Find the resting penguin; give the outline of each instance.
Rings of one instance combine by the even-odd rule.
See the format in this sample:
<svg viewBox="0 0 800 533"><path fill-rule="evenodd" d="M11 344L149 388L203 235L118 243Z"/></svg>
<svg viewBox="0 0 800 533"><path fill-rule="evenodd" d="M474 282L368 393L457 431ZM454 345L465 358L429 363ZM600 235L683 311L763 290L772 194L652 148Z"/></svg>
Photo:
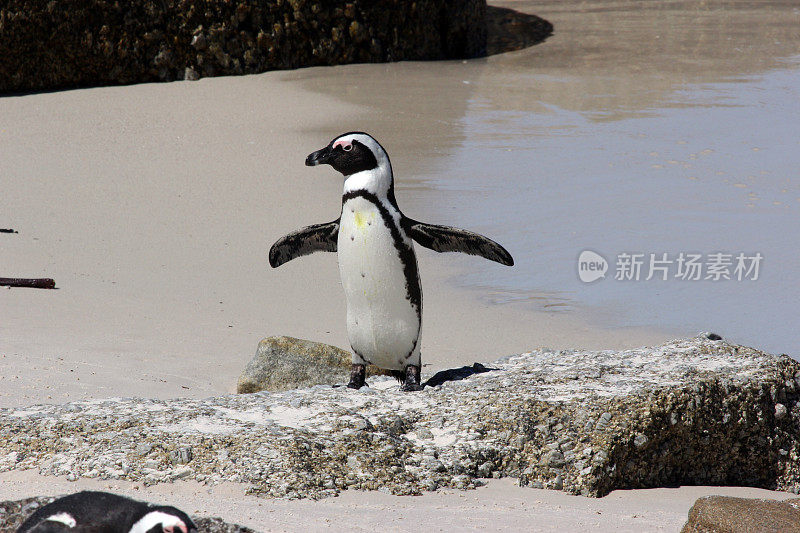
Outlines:
<svg viewBox="0 0 800 533"><path fill-rule="evenodd" d="M347 304L347 330L353 353L351 377L348 387L357 389L364 385L366 363L391 370L402 383L401 391L420 391L420 336L422 309L422 293L412 240L437 252L461 252L480 256L509 266L514 264L511 255L499 244L481 235L457 228L421 223L403 215L395 200L392 168L387 153L375 139L363 132L350 132L333 139L326 147L309 155L306 160L306 166L328 164L345 176L341 215L338 219L328 223L309 226L281 238L270 249L269 260L272 267L277 267L292 259L318 251L338 252L338 262Z"/></svg>
<svg viewBox="0 0 800 533"><path fill-rule="evenodd" d="M196 532L197 528L190 518L183 512L171 506L158 506L105 492L84 491L60 498L39 509L20 526L16 533L185 533Z"/></svg>

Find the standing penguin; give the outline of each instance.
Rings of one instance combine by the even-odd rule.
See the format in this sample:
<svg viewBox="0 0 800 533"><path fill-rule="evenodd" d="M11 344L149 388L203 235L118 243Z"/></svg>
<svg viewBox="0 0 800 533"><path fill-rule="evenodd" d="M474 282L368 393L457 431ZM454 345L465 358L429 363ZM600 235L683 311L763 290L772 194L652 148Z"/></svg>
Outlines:
<svg viewBox="0 0 800 533"><path fill-rule="evenodd" d="M20 526L16 533L184 533L197 532L197 527L185 513L171 506L158 506L106 492L92 491L82 491L58 499L39 509Z"/></svg>
<svg viewBox="0 0 800 533"><path fill-rule="evenodd" d="M349 387L358 389L365 384L365 364L395 371L404 391L420 390L420 339L422 308L422 293L412 239L421 245L439 252L461 252L480 256L508 266L514 265L512 257L502 246L484 236L461 229L418 222L403 215L396 202L391 164L387 153L375 139L363 132L350 132L333 139L326 147L309 155L306 160L306 166L328 164L345 176L340 218L329 223L309 226L281 238L270 248L269 261L273 268L295 258L318 251L338 252L339 269L347 303L347 326L349 339L354 353Z"/></svg>

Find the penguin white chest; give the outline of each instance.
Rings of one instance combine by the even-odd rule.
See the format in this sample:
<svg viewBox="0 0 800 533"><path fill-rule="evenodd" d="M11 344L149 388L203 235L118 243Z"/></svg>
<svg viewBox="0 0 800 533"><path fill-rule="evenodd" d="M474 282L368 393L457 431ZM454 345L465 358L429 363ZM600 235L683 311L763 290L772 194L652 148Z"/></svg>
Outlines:
<svg viewBox="0 0 800 533"><path fill-rule="evenodd" d="M411 242L398 227L390 227L398 221L390 215L385 219L377 205L362 197L349 199L343 206L338 239L338 257L341 278L346 297L348 335L353 351L365 361L383 368L400 370L409 364L419 364L420 304L413 306L409 292L414 287L419 290L416 262L412 251L403 258L398 247L411 247ZM415 261L412 269L407 269L404 261Z"/></svg>

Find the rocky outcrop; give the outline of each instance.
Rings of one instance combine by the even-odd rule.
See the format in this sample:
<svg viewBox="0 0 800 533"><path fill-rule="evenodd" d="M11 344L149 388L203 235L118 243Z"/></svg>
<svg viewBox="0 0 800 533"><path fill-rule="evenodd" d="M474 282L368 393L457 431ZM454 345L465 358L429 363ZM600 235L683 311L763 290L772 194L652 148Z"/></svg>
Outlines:
<svg viewBox="0 0 800 533"><path fill-rule="evenodd" d="M123 479L155 483L187 478L207 482L235 481L250 484L254 493L275 497L325 497L344 489L382 490L397 494L414 494L439 487L470 488L481 482L478 478L511 476L522 484L600 497L612 490L693 484L742 485L797 491L800 487L800 364L785 356L773 356L750 348L699 338L655 347L621 351L536 351L505 358L488 368L458 374L457 380L439 380L419 393L402 393L393 378L375 377L361 390L320 386L283 392L225 396L203 400L176 399L167 401L116 399L0 410L0 470L34 468L43 474Z"/></svg>
<svg viewBox="0 0 800 533"><path fill-rule="evenodd" d="M0 7L0 93L197 78L207 76L256 73L268 70L343 63L476 57L486 52L486 0L429 0L378 2L359 0L325 2L317 0L260 0L255 2L236 0L131 0L123 2L104 0L51 1L5 0Z"/></svg>
<svg viewBox="0 0 800 533"><path fill-rule="evenodd" d="M688 520L680 533L748 533L767 532L800 533L800 498L786 501L741 498L718 496L709 496L698 499L690 510Z"/></svg>
<svg viewBox="0 0 800 533"><path fill-rule="evenodd" d="M23 522L39 508L50 503L56 499L55 497L33 497L21 500L0 502L0 533L14 533ZM252 529L234 524L227 523L220 518L212 517L203 517L191 516L201 533L256 533Z"/></svg>
<svg viewBox="0 0 800 533"><path fill-rule="evenodd" d="M260 341L255 355L241 374L237 386L237 393L252 393L264 390L276 392L322 384L332 385L337 384L346 384L349 380L352 361L351 353L334 346L286 336L271 336ZM380 375L388 375L388 372L369 365L367 369L367 376Z"/></svg>

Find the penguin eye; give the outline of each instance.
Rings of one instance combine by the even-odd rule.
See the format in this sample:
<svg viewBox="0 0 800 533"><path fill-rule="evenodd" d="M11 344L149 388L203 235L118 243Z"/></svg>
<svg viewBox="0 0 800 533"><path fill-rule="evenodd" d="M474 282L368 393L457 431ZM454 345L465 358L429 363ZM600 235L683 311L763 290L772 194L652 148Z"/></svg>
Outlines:
<svg viewBox="0 0 800 533"><path fill-rule="evenodd" d="M347 152L352 151L353 147L353 145L351 144L346 144L342 146L343 150Z"/></svg>

